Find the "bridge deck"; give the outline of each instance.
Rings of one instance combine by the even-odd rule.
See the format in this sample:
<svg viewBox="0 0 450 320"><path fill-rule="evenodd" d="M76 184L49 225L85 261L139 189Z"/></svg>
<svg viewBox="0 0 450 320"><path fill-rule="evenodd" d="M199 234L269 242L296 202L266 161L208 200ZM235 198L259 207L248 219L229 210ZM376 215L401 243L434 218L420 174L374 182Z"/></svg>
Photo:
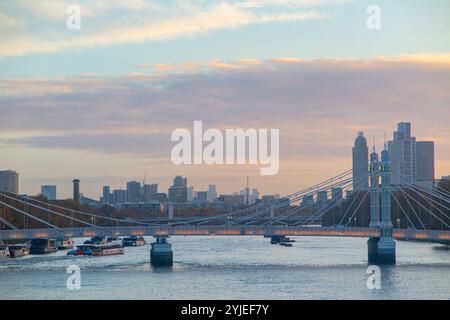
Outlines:
<svg viewBox="0 0 450 320"><path fill-rule="evenodd" d="M380 237L380 230L376 228L332 227L281 227L269 226L265 227L243 226L161 226L133 226L131 227L64 228L58 229L36 229L14 230L4 230L0 231L0 240L43 238L72 237L113 236L139 235L146 236L154 236L160 234L167 234L173 236L202 235L216 236L223 235L241 235L252 236L275 235L298 236L325 236L348 237ZM419 240L428 241L450 241L450 231L428 230L394 229L393 234L394 238L399 239Z"/></svg>

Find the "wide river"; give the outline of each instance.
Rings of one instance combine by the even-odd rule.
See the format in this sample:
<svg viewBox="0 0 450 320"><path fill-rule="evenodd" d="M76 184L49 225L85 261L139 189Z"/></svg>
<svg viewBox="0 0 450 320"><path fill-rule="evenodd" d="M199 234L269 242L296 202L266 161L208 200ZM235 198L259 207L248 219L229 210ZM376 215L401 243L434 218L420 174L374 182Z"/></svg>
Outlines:
<svg viewBox="0 0 450 320"><path fill-rule="evenodd" d="M170 237L173 246L174 266L169 269L153 269L149 263L149 245L125 249L125 255L98 257L70 257L63 251L43 256L31 255L16 259L0 260L0 299L450 299L450 252L440 245L435 244L397 241L397 266L381 267L381 289L369 290L367 284L367 239L357 238L293 237L297 242L290 248L270 244L270 239L250 236L190 237ZM66 271L69 265L78 265L81 271L81 289L69 290L65 284L70 275ZM86 239L75 239L76 245ZM153 238L146 238L147 242L152 242Z"/></svg>

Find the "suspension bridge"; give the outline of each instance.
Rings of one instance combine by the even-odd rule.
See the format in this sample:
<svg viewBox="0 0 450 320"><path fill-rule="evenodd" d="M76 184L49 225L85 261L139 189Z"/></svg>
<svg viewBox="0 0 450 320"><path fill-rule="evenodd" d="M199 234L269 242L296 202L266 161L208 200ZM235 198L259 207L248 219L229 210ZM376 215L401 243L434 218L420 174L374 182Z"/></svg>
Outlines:
<svg viewBox="0 0 450 320"><path fill-rule="evenodd" d="M151 236L190 236L194 235L209 236L237 235L252 236L304 236L359 237L368 238L368 263L396 263L396 246L395 239L450 243L450 192L437 186L416 182L402 182L398 185L392 187L390 180L391 171L389 154L386 149L381 152L381 159L374 149L370 156L370 162L365 167L368 171L370 186L368 190L353 190L351 198L333 197L337 189L342 194L367 177L357 177L353 174L355 170L351 169L315 185L293 193L269 203L258 203L234 212L207 217L179 218L173 216L172 208L168 209L168 218L148 219L115 218L67 208L30 197L14 194L0 189L0 208L7 209L38 224L38 228L28 228L15 225L3 215L0 220L4 227L0 232L0 240L10 240L44 238L140 235ZM351 226L352 221L356 221L355 215L362 212L371 218L367 227ZM402 228L398 220L394 229L392 218L392 205L396 208L406 222L406 227ZM330 226L323 226L323 217L339 210L338 221ZM72 222L72 227L58 225L55 220ZM332 200L321 203L322 199L328 199L330 194ZM370 203L369 208L365 209L366 203Z"/></svg>

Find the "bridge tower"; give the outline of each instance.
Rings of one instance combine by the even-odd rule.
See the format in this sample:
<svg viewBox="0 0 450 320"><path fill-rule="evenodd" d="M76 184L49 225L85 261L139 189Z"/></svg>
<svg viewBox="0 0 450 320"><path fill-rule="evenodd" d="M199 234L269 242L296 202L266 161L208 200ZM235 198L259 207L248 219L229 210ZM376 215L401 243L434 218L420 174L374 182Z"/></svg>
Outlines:
<svg viewBox="0 0 450 320"><path fill-rule="evenodd" d="M390 180L391 173L390 164L390 156L386 148L386 143L384 149L381 155L381 164L380 168L381 172L381 223L380 227L381 231L381 237L378 243L378 263L385 264L396 264L396 244L392 236L393 230L393 225L391 219L391 196L390 187L391 189Z"/></svg>
<svg viewBox="0 0 450 320"><path fill-rule="evenodd" d="M370 156L370 223L369 228L379 228L381 223L380 222L380 190L379 186L380 174L380 164L378 156L375 149L375 144L373 147L373 151ZM378 260L378 246L379 238L370 237L367 243L368 247L368 263L376 263Z"/></svg>

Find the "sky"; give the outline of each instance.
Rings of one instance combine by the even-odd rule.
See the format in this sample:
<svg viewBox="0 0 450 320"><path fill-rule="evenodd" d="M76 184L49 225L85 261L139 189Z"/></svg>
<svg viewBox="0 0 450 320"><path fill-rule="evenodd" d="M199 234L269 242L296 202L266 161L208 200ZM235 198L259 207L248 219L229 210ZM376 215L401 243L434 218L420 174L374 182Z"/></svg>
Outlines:
<svg viewBox="0 0 450 320"><path fill-rule="evenodd" d="M384 132L390 139L398 121L410 121L417 140L434 140L436 144L436 177L450 174L450 4L448 0L407 0L385 1L329 0L154 1L132 0L89 1L5 0L0 3L0 168L19 171L20 193L38 194L42 184L57 184L59 198L71 197L71 179L80 177L82 193L97 199L103 185L124 189L128 180L159 182L164 193L176 174L184 175L197 190L207 189L208 183L216 183L219 193L238 191L245 187L245 177L250 175L250 184L265 193L288 194L351 168L351 150L357 131L364 131L370 145L374 135L378 151L382 148ZM206 166L175 166L170 160L171 132L178 128L192 129L194 120L201 120L206 128L280 128L280 170L276 176L260 176L258 165ZM81 8L81 29L67 29L68 6L75 4ZM367 8L375 4L381 11L380 29L372 30L367 27Z"/></svg>

